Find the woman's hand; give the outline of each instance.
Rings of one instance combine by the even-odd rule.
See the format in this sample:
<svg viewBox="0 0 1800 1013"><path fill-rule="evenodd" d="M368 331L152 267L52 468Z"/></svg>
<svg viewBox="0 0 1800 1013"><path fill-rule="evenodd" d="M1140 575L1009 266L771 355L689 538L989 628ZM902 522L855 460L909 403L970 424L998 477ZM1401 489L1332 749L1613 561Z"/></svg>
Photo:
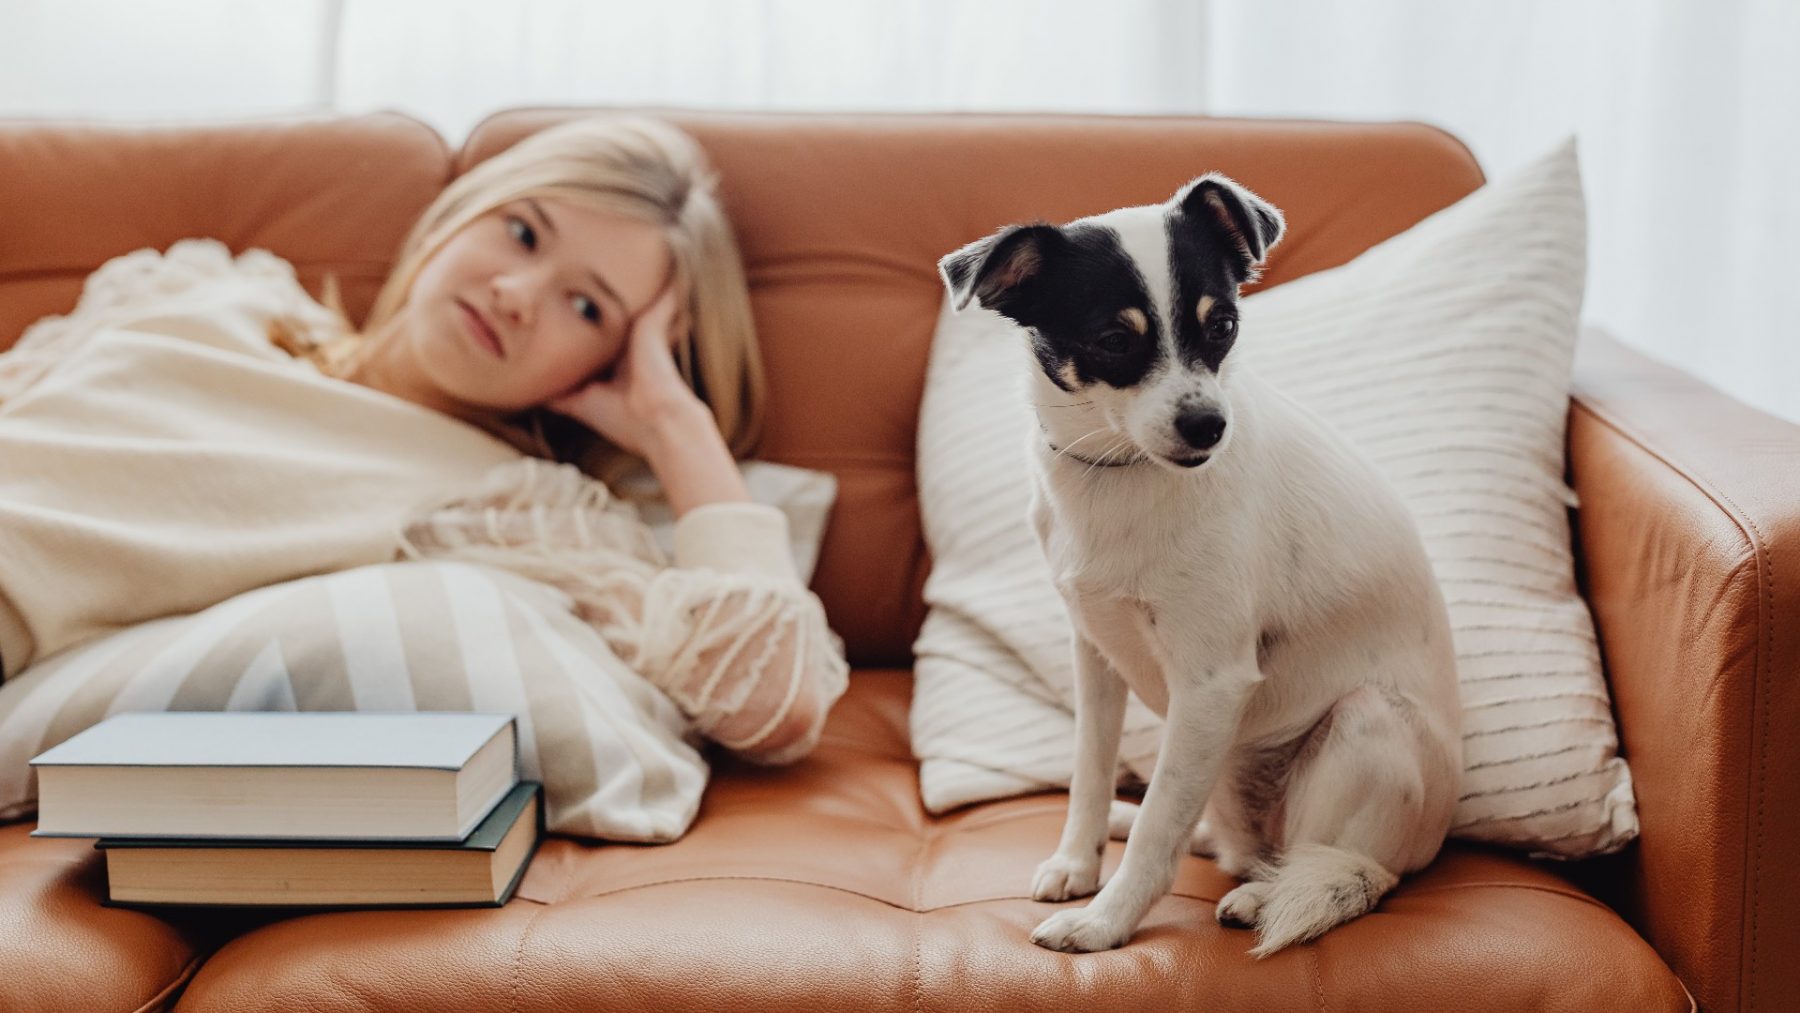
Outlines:
<svg viewBox="0 0 1800 1013"><path fill-rule="evenodd" d="M550 409L581 421L624 451L640 457L650 465L678 517L693 508L710 503L749 500L742 476L711 412L682 378L674 359L671 337L676 320L677 301L672 287L635 319L623 352L609 374L545 405Z"/></svg>
<svg viewBox="0 0 1800 1013"><path fill-rule="evenodd" d="M620 357L605 376L548 403L547 408L583 422L622 450L648 460L654 458L666 429L685 417L710 413L682 377L674 359L672 336L678 304L673 284L635 319Z"/></svg>

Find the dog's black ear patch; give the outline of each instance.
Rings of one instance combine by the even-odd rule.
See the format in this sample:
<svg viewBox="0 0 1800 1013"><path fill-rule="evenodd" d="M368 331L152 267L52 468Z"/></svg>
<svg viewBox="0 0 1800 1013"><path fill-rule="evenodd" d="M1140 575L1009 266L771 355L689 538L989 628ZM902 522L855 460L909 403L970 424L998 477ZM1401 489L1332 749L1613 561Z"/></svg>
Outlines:
<svg viewBox="0 0 1800 1013"><path fill-rule="evenodd" d="M1285 230L1284 218L1279 210L1246 188L1219 173L1210 173L1191 182L1176 195L1176 203L1184 215L1207 228L1224 241L1227 251L1235 251L1239 283L1254 279L1269 250L1279 241Z"/></svg>
<svg viewBox="0 0 1800 1013"><path fill-rule="evenodd" d="M1005 306L1022 286L1041 273L1045 259L1064 239L1055 227L1045 224L1010 226L941 258L939 268L951 295L953 308L961 310L974 298L985 308L1005 311Z"/></svg>

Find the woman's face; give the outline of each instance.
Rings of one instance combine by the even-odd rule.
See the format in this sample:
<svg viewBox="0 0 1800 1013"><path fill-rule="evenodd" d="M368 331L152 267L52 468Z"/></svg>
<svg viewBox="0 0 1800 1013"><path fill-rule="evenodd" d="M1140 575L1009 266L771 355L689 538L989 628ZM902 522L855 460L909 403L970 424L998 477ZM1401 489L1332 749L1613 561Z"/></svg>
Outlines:
<svg viewBox="0 0 1800 1013"><path fill-rule="evenodd" d="M659 226L554 198L528 198L506 204L478 218L452 237L419 271L401 315L402 339L409 342L424 379L448 400L481 409L511 411L527 409L574 390L614 363L624 347L631 321L658 296L669 273L670 253Z"/></svg>

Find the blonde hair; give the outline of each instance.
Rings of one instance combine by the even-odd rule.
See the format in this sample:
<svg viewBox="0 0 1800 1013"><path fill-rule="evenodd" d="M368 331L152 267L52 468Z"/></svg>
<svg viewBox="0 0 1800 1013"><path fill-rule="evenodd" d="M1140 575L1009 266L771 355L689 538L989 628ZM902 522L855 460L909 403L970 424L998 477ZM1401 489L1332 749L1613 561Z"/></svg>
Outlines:
<svg viewBox="0 0 1800 1013"><path fill-rule="evenodd" d="M477 165L451 183L425 211L409 233L360 333L348 328L339 341L302 350L324 365L344 361L365 345L381 340L405 305L421 268L457 232L502 205L529 197L553 197L662 226L673 261L673 283L684 296L676 324L688 332L677 344L677 361L688 383L709 407L733 456L747 456L761 433L766 387L742 262L716 191L716 179L697 143L672 125L646 118L590 117L547 128ZM581 424L538 408L512 420L514 442L530 453L572 463L601 478L613 477L638 463Z"/></svg>

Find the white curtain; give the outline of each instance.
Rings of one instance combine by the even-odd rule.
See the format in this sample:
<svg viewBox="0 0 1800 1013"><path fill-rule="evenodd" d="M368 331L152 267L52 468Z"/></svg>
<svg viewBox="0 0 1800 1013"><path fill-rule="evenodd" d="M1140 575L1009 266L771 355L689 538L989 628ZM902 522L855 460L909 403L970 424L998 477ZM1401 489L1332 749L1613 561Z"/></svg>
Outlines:
<svg viewBox="0 0 1800 1013"><path fill-rule="evenodd" d="M1800 268L1800 0L1516 0L1503 4L1450 4L1435 0L1115 0L917 0L871 4L834 0L206 0L8 0L0 4L0 114L171 119L397 108L435 125L454 145L488 112L526 104L630 105L851 110L1023 110L1425 120L1464 138L1490 175L1502 174L1572 132L1579 137L1590 203L1589 317L1624 339L1761 407L1800 421L1800 332L1793 297Z"/></svg>
<svg viewBox="0 0 1800 1013"><path fill-rule="evenodd" d="M563 0L345 0L337 101L352 110L398 105L458 136L487 112L520 105L580 103L832 110L950 109L1192 112L1202 108L1203 65L1197 58L1206 7L1181 0L907 0L885 3L826 0L663 0L653 3Z"/></svg>
<svg viewBox="0 0 1800 1013"><path fill-rule="evenodd" d="M160 121L326 111L333 105L327 53L336 46L337 0L181 0L167 3L138 0L0 0L0 117L119 118Z"/></svg>
<svg viewBox="0 0 1800 1013"><path fill-rule="evenodd" d="M1793 0L1522 0L1485 4L1382 0L1335 4L1271 0L1212 0L1207 45L1209 112L1232 115L1421 120L1445 127L1467 142L1491 178L1537 155L1568 134L1577 135L1589 208L1589 280L1585 315L1622 339L1769 411L1800 422L1800 106L1800 3Z"/></svg>

